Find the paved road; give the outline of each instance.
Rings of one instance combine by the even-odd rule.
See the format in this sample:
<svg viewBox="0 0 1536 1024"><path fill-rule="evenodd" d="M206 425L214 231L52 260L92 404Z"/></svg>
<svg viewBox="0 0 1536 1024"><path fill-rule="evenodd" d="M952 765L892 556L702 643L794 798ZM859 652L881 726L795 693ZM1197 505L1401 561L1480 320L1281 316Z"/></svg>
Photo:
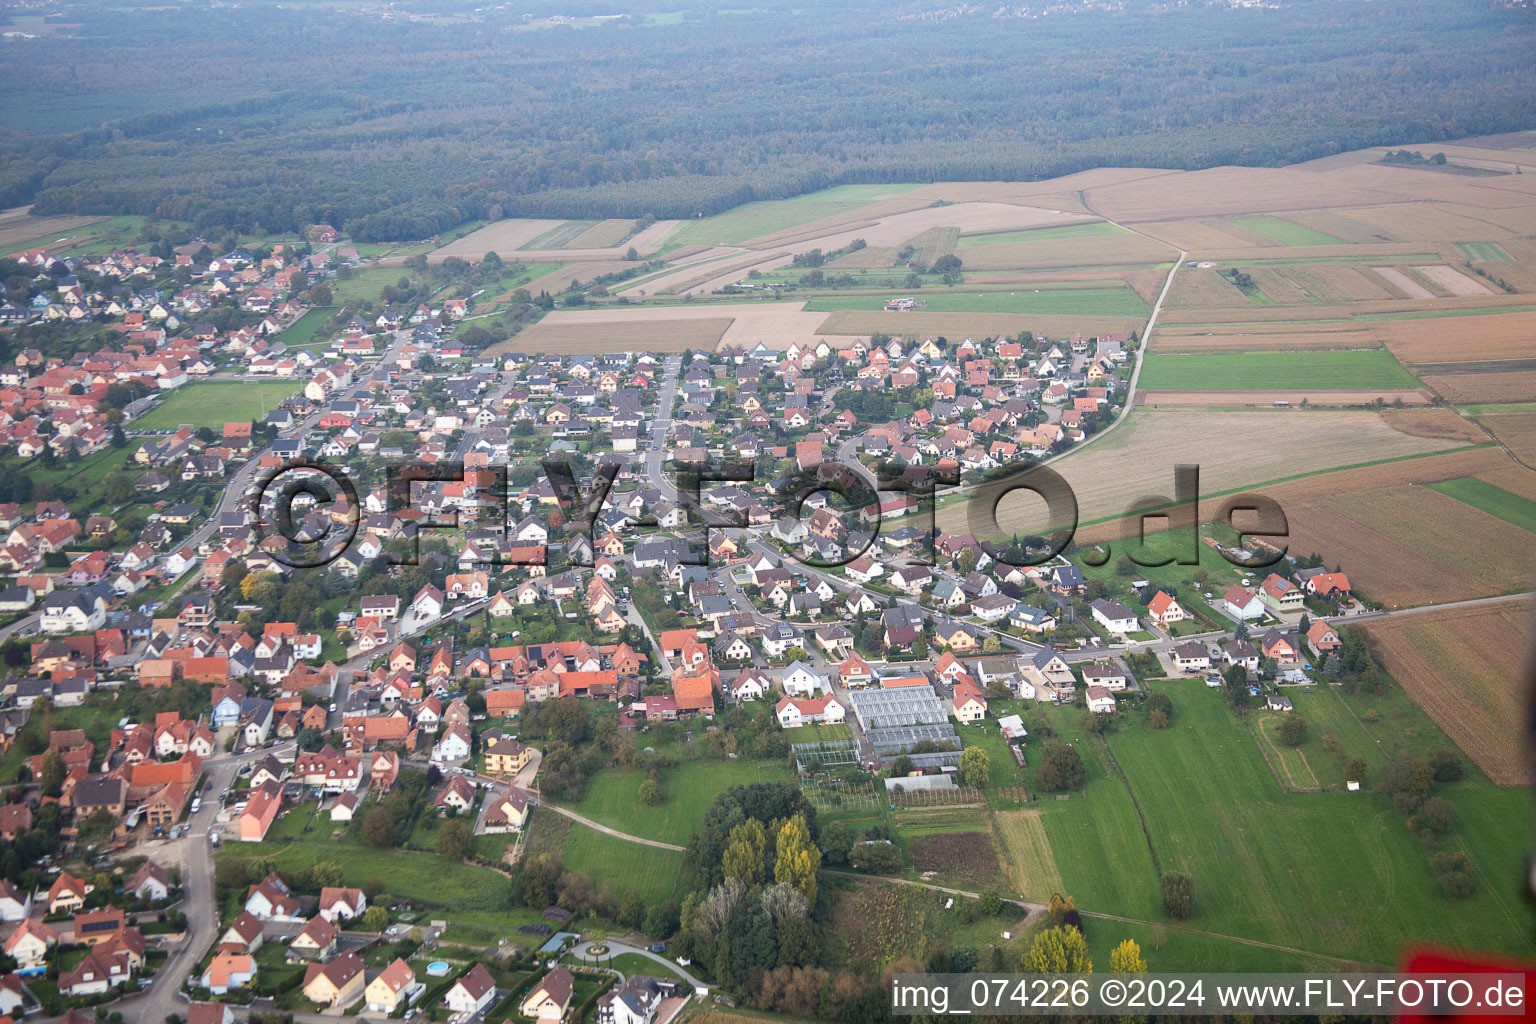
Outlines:
<svg viewBox="0 0 1536 1024"><path fill-rule="evenodd" d="M108 1009L122 1011L127 1020L158 1022L173 1012L185 1016L187 1002L177 995L192 970L215 937L218 916L214 898L214 869L209 830L215 823L219 807L217 796L233 784L240 765L259 760L274 751L258 749L238 755L211 758L203 763L211 785L208 798L197 813L189 816L186 834L179 840L150 847L143 852L166 867L173 856L180 864L183 882L183 908L188 920L187 938L170 956L155 976L150 990L109 1005Z"/></svg>
<svg viewBox="0 0 1536 1024"><path fill-rule="evenodd" d="M681 370L681 356L668 356L664 365L663 377L650 431L650 446L644 458L644 475L661 493L664 498L672 503L677 503L677 492L673 483L662 470L662 465L667 453L667 438Z"/></svg>

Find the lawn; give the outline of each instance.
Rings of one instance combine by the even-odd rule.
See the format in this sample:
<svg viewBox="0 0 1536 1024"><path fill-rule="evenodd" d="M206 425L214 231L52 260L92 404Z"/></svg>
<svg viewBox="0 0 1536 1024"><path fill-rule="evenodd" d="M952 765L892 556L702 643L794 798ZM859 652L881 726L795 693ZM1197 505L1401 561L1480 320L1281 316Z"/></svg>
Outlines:
<svg viewBox="0 0 1536 1024"><path fill-rule="evenodd" d="M349 843L331 843L327 837L286 843L231 844L220 857L270 857L276 870L297 870L328 860L340 867L343 885L360 887L371 878L381 879L390 895L436 910L460 911L477 910L497 911L507 906L510 884L501 874L470 864L450 862L434 853L415 853L394 849L381 850Z"/></svg>
<svg viewBox="0 0 1536 1024"><path fill-rule="evenodd" d="M647 957L632 953L624 953L605 961L604 965L622 972L626 978L637 975L667 978L682 980L681 975L674 970Z"/></svg>
<svg viewBox="0 0 1536 1024"><path fill-rule="evenodd" d="M45 468L40 458L25 460L15 457L7 458L4 463L13 470L22 472L32 480L33 484L48 484L73 488L75 494L68 499L72 507L92 512L111 511L103 507L106 478L115 471L130 465L131 456L142 445L141 441L130 438L128 444L122 449L106 447L73 463L62 459L54 469Z"/></svg>
<svg viewBox="0 0 1536 1024"><path fill-rule="evenodd" d="M312 307L279 335L278 339L290 349L302 348L317 343L317 336L336 314L336 307Z"/></svg>
<svg viewBox="0 0 1536 1024"><path fill-rule="evenodd" d="M1330 390L1409 389L1419 384L1387 350L1372 350L1191 354L1147 354L1139 383L1147 391L1171 390L1220 391L1311 389Z"/></svg>
<svg viewBox="0 0 1536 1024"><path fill-rule="evenodd" d="M1536 532L1536 505L1528 500L1485 481L1472 477L1463 477L1427 484L1430 488L1526 530Z"/></svg>
<svg viewBox="0 0 1536 1024"><path fill-rule="evenodd" d="M951 719L963 747L976 747L984 750L988 757L990 781L986 788L991 789L1001 786L1017 786L1020 782L1018 766L996 721L992 717L972 724L963 724Z"/></svg>
<svg viewBox="0 0 1536 1024"><path fill-rule="evenodd" d="M789 744L849 740L852 736L851 727L843 723L809 723L803 726L782 730L783 737Z"/></svg>
<svg viewBox="0 0 1536 1024"><path fill-rule="evenodd" d="M1009 244L1026 244L1044 242L1075 240L1085 238L1112 236L1130 233L1125 229L1105 221L1050 228L1042 228L963 235L956 244L959 249Z"/></svg>
<svg viewBox="0 0 1536 1024"><path fill-rule="evenodd" d="M186 425L197 429L205 426L218 431L226 422L260 420L284 399L297 393L302 385L296 380L251 380L235 382L206 382L189 384L177 389L152 410L131 422L131 427L140 430L174 430Z"/></svg>
<svg viewBox="0 0 1536 1024"><path fill-rule="evenodd" d="M717 761L688 761L661 771L662 802L656 807L646 807L639 798L639 789L648 774L640 768L606 770L590 777L585 795L572 809L589 819L628 834L685 846L699 826L714 797L733 786L789 778L789 768L784 762L735 760Z"/></svg>
<svg viewBox="0 0 1536 1024"><path fill-rule="evenodd" d="M1150 853L1143 857L1149 841L1161 870L1182 870L1195 879L1196 907L1190 926L1370 963L1395 963L1406 938L1433 938L1441 944L1530 955L1535 947L1515 918L1524 912L1512 905L1512 888L1491 881L1519 871L1519 845L1508 836L1529 831L1528 799L1519 807L1481 779L1449 788L1450 799L1491 816L1502 807L1508 818L1469 846L1485 883L1472 898L1457 903L1443 897L1424 852L1384 796L1374 792L1285 793L1256 747L1252 733L1227 707L1221 696L1196 681L1159 683L1176 705L1172 729L1154 733L1139 716L1128 716L1106 742L1078 745L1111 753L1126 774L1121 789L1134 802L1129 819L1116 801L1087 824L1139 864L1134 894L1125 906L1077 895L1083 907L1160 920ZM1095 892L1108 859L1073 856L1072 840L1085 823L1047 805L1047 828L1070 893ZM1096 803L1095 781L1090 781L1088 798L1061 806ZM1137 807L1146 822L1146 840L1134 815Z"/></svg>
<svg viewBox="0 0 1536 1024"><path fill-rule="evenodd" d="M563 862L568 869L590 875L599 886L606 886L616 894L635 892L648 906L681 896L683 853L632 842L604 834L573 822L565 840Z"/></svg>
<svg viewBox="0 0 1536 1024"><path fill-rule="evenodd" d="M1045 315L1087 315L1145 317L1149 311L1145 303L1134 291L1126 287L1096 288L1059 287L1010 291L921 291L910 294L919 301L919 311L947 313L991 313ZM806 305L807 311L832 312L843 310L880 311L892 295L824 295L810 300Z"/></svg>
<svg viewBox="0 0 1536 1024"><path fill-rule="evenodd" d="M380 291L384 286L397 284L401 278L409 276L409 271L402 267L372 267L368 268L355 268L345 277L338 275L328 281L335 302L339 305L367 301L376 303L380 301Z"/></svg>
<svg viewBox="0 0 1536 1024"><path fill-rule="evenodd" d="M1340 245L1345 243L1341 239L1274 216L1260 216L1230 219L1228 223L1257 233L1287 246Z"/></svg>

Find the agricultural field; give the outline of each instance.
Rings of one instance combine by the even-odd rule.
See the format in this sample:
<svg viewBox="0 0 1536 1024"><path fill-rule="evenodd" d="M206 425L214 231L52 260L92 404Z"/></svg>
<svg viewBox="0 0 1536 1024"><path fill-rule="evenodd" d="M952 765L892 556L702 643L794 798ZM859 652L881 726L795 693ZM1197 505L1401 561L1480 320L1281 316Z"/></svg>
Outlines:
<svg viewBox="0 0 1536 1024"><path fill-rule="evenodd" d="M1055 287L1010 291L921 291L911 294L918 302L918 312L983 313L1066 316L1077 314L1093 316L1117 316L1145 318L1149 311L1147 304L1130 288L1065 287L1059 284ZM881 311L890 295L826 295L806 302L807 311L830 312L841 310Z"/></svg>
<svg viewBox="0 0 1536 1024"><path fill-rule="evenodd" d="M1372 323L1364 327L1374 335L1379 335L1393 354L1405 364L1536 358L1536 313L1519 311L1467 315L1449 322L1444 318L1407 319Z"/></svg>
<svg viewBox="0 0 1536 1024"><path fill-rule="evenodd" d="M545 321L525 328L515 336L489 350L493 355L508 351L551 352L566 354L593 353L619 351L679 352L689 349L714 349L733 321L728 317L657 319L578 323L550 323L547 316Z"/></svg>
<svg viewBox="0 0 1536 1024"><path fill-rule="evenodd" d="M1528 601L1512 601L1493 605L1386 620L1369 625L1373 649L1385 668L1496 784L1522 787L1529 779L1529 757L1524 729L1527 696L1522 686L1526 653L1531 647L1532 604Z"/></svg>
<svg viewBox="0 0 1536 1024"><path fill-rule="evenodd" d="M1496 242L1461 242L1454 245L1469 262L1493 262L1508 261L1512 259L1511 255Z"/></svg>
<svg viewBox="0 0 1536 1024"><path fill-rule="evenodd" d="M182 426L220 428L225 422L262 419L286 398L300 391L301 381L290 380L257 380L234 382L204 382L187 384L179 388L148 412L132 421L131 428L139 430L174 430Z"/></svg>
<svg viewBox="0 0 1536 1024"><path fill-rule="evenodd" d="M1510 413L1482 416L1480 422L1490 430L1499 441L1508 447L1513 454L1528 466L1536 467L1536 411L1523 413Z"/></svg>
<svg viewBox="0 0 1536 1024"><path fill-rule="evenodd" d="M1493 290L1476 279L1465 274L1452 267L1444 265L1428 265L1415 268L1417 272L1448 295L1461 297L1493 294Z"/></svg>
<svg viewBox="0 0 1536 1024"><path fill-rule="evenodd" d="M76 240L81 240L91 234L84 229L101 223L105 218L93 216L62 215L34 216L27 212L27 208L17 208L0 212L0 253L19 252L34 248L58 249L62 243L66 247Z"/></svg>
<svg viewBox="0 0 1536 1024"><path fill-rule="evenodd" d="M1330 563L1342 562L1354 586L1391 608L1453 601L1518 592L1530 588L1531 565L1509 552L1530 550L1530 533L1423 484L1496 472L1512 465L1498 449L1486 448L1440 456L1400 461L1337 473L1323 474L1263 488L1263 493L1281 505L1288 520L1290 551L1322 554Z"/></svg>
<svg viewBox="0 0 1536 1024"><path fill-rule="evenodd" d="M880 332L903 338L920 338L930 336L960 337L1011 336L1027 329L1053 336L1069 336L1079 332L1089 335L1127 331L1142 326L1137 320L1116 316L1080 314L1070 315L975 313L942 313L926 311L899 312L844 310L825 315L811 331L811 336L830 335L868 336Z"/></svg>
<svg viewBox="0 0 1536 1024"><path fill-rule="evenodd" d="M1536 533L1536 503L1486 481L1473 477L1464 477L1451 480L1436 482L1429 485L1431 489L1486 512L1504 521Z"/></svg>
<svg viewBox="0 0 1536 1024"><path fill-rule="evenodd" d="M1138 384L1149 391L1225 391L1303 389L1332 390L1409 389L1418 383L1386 350L1372 350L1198 354L1166 354L1154 352L1147 355Z"/></svg>
<svg viewBox="0 0 1536 1024"><path fill-rule="evenodd" d="M722 245L737 244L781 232L859 209L881 200L897 197L919 186L880 185L876 186L843 186L790 199L748 203L721 214L682 223L667 239L668 244L687 245Z"/></svg>
<svg viewBox="0 0 1536 1024"><path fill-rule="evenodd" d="M1171 495L1175 463L1199 464L1203 522L1217 513L1220 495L1263 484L1267 494L1278 493L1277 481L1323 474L1342 468L1442 451L1458 446L1454 441L1415 437L1392 429L1374 412L1348 410L1269 410L1136 409L1124 425L1083 450L1070 453L1052 464L1074 489L1083 525L1120 519L1142 495ZM1041 524L1036 517L1036 506L1019 494L1005 497L997 511L1002 532L1030 532ZM966 524L964 501L940 508L940 529L956 533L974 532Z"/></svg>
<svg viewBox="0 0 1536 1024"><path fill-rule="evenodd" d="M1256 217L1232 218L1227 222L1240 228L1260 234L1285 246L1307 246L1344 244L1344 240L1276 216L1260 216Z"/></svg>
<svg viewBox="0 0 1536 1024"><path fill-rule="evenodd" d="M1373 348L1383 343L1378 331L1369 325L1348 323L1329 323L1300 327L1290 324L1273 325L1255 324L1204 327L1159 325L1150 342L1152 351L1167 354L1306 350L1310 349L1337 350Z"/></svg>
<svg viewBox="0 0 1536 1024"><path fill-rule="evenodd" d="M1385 409L1381 414L1384 421L1396 430L1414 436L1458 441L1468 444L1479 444L1487 441L1487 434L1475 424L1465 419L1454 410L1440 408L1418 410L1396 409Z"/></svg>
<svg viewBox="0 0 1536 1024"><path fill-rule="evenodd" d="M761 342L778 349L786 349L793 343L813 340L824 315L804 312L802 302L736 302L643 306L620 306L554 311L495 350L504 351L599 352L621 350L681 351L687 348L712 348L716 345L749 348Z"/></svg>
<svg viewBox="0 0 1536 1024"><path fill-rule="evenodd" d="M998 245L1023 245L1053 242L1074 241L1080 239L1124 235L1129 233L1126 229L1105 220L1056 228L1042 228L1013 231L989 232L963 235L957 244L960 249L987 247Z"/></svg>
<svg viewBox="0 0 1536 1024"><path fill-rule="evenodd" d="M994 810L993 815L994 826L1003 855L1004 869L1016 891L1029 901L1047 903L1051 894L1063 891L1063 883L1043 822L1043 811L1030 810Z"/></svg>
<svg viewBox="0 0 1536 1024"><path fill-rule="evenodd" d="M1426 374L1421 377L1424 384L1432 389L1448 402L1457 405L1480 403L1518 402L1529 400L1532 395L1536 395L1536 370L1519 370L1502 373L1468 373Z"/></svg>
<svg viewBox="0 0 1536 1024"><path fill-rule="evenodd" d="M919 877L937 884L976 890L999 887L1003 881L997 855L985 816L971 807L905 809L896 817L896 834Z"/></svg>

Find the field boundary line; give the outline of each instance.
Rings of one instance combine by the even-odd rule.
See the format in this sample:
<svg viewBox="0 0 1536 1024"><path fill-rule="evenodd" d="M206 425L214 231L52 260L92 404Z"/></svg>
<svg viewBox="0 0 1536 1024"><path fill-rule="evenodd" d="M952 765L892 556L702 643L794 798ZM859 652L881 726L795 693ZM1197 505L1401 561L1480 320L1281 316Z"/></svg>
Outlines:
<svg viewBox="0 0 1536 1024"><path fill-rule="evenodd" d="M1104 754L1113 772L1124 788L1137 814L1141 830L1155 868L1160 878L1163 870L1158 853L1150 833L1145 815L1117 759L1102 736L1095 736L1098 747Z"/></svg>

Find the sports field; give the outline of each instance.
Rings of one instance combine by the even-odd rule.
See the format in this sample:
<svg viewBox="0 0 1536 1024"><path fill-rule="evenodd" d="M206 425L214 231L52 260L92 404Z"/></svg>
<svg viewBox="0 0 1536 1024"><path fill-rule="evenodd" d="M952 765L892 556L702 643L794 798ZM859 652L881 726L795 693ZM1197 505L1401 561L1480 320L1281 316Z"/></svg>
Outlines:
<svg viewBox="0 0 1536 1024"><path fill-rule="evenodd" d="M1146 357L1138 385L1148 390L1213 391L1309 389L1332 390L1404 389L1416 387L1417 381L1385 350L1181 354L1151 353Z"/></svg>
<svg viewBox="0 0 1536 1024"><path fill-rule="evenodd" d="M922 291L901 293L916 299L919 311L936 312L1063 315L1084 315L1144 317L1150 312L1145 302L1128 287L1104 288L1058 287L1049 288L988 291ZM847 310L877 311L883 309L890 296L883 295L829 295L809 300L806 310L824 312Z"/></svg>
<svg viewBox="0 0 1536 1024"><path fill-rule="evenodd" d="M189 384L177 389L153 409L130 423L131 429L146 430L178 429L182 426L220 428L225 422L260 420L284 399L299 392L301 382L290 380L256 380L233 382L206 382Z"/></svg>

